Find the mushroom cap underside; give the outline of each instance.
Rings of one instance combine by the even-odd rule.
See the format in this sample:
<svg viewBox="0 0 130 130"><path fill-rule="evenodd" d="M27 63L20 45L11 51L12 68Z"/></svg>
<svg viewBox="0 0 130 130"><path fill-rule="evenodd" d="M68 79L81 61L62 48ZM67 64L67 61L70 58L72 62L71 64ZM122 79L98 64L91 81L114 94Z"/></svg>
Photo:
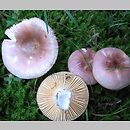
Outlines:
<svg viewBox="0 0 130 130"><path fill-rule="evenodd" d="M88 89L84 81L79 77L69 72L57 72L59 73L55 73L49 76L43 81L38 89L37 96L37 102L39 107L43 114L49 118L49 119L57 121L62 121L73 120L77 118L86 110L88 103L89 98L89 94ZM66 110L59 108L59 107L56 102L56 98L57 94L61 89L67 91L71 93L71 97L70 101L69 108Z"/></svg>

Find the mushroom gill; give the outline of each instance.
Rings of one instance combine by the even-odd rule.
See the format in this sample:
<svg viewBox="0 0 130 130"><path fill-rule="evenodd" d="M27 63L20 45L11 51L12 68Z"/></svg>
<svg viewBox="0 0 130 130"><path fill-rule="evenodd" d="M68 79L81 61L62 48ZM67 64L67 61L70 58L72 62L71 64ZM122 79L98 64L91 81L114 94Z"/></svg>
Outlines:
<svg viewBox="0 0 130 130"><path fill-rule="evenodd" d="M45 116L52 120L59 121L66 121L73 120L79 117L86 109L88 104L89 98L89 92L85 82L79 77L69 72L57 72L59 73L55 73L49 76L45 79L43 81L38 89L37 94L37 102L40 109Z"/></svg>

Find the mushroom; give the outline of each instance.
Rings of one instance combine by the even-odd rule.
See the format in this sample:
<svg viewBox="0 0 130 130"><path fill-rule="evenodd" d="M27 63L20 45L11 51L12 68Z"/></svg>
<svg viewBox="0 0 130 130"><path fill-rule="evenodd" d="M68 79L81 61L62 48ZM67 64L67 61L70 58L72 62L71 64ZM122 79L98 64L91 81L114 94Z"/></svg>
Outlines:
<svg viewBox="0 0 130 130"><path fill-rule="evenodd" d="M119 90L129 85L130 83L130 59L121 49L109 47L108 48L104 48L98 51L95 55L93 62L93 74L98 83L102 85L104 87L111 90Z"/></svg>
<svg viewBox="0 0 130 130"><path fill-rule="evenodd" d="M68 63L68 67L69 71L79 76L89 85L93 85L97 83L97 82L94 77L92 73L92 67L93 59L95 55L96 52L93 50L89 48L88 49L84 48L77 50L72 53L69 58Z"/></svg>
<svg viewBox="0 0 130 130"><path fill-rule="evenodd" d="M61 72L55 73L49 76L44 80L43 81L38 89L37 94L37 102L39 107L43 114L51 120L58 121L66 121L73 120L77 118L81 115L83 114L87 107L89 98L89 94L88 89L84 81L79 77L69 72L66 72L65 71Z"/></svg>
<svg viewBox="0 0 130 130"><path fill-rule="evenodd" d="M40 19L33 17L35 18L25 19L19 23L6 30L5 33L10 39L5 39L2 44L2 56L3 62L6 67L11 73L20 78L26 79L30 79L39 77L43 75L49 71L51 69L57 58L58 52L58 44L55 36L52 29L48 25L48 31L47 33L46 23Z"/></svg>

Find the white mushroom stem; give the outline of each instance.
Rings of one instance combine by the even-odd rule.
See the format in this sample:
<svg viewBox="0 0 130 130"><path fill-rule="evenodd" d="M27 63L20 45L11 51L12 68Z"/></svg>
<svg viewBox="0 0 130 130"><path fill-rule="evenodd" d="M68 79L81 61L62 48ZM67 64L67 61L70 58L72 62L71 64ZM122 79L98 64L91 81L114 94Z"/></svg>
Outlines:
<svg viewBox="0 0 130 130"><path fill-rule="evenodd" d="M63 110L68 110L70 105L71 96L71 92L65 89L61 89L56 93L55 97L56 95L55 100L56 98L56 103L59 108Z"/></svg>

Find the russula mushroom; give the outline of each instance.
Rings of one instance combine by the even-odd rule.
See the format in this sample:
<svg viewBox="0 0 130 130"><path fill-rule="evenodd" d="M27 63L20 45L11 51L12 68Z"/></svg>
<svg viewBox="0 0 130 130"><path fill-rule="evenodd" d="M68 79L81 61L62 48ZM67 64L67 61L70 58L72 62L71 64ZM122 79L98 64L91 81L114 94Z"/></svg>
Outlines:
<svg viewBox="0 0 130 130"><path fill-rule="evenodd" d="M66 121L73 120L77 118L86 110L88 103L89 98L89 94L88 89L85 83L81 78L77 76L72 73L68 72L57 72L59 73L55 73L49 76L44 80L43 81L38 89L37 94L37 102L39 107L43 114L51 120L58 121Z"/></svg>
<svg viewBox="0 0 130 130"><path fill-rule="evenodd" d="M98 51L95 55L93 62L93 74L98 83L102 85L104 87L111 90L119 90L129 85L130 83L130 59L121 49L109 47L108 48L104 48Z"/></svg>
<svg viewBox="0 0 130 130"><path fill-rule="evenodd" d="M11 39L5 39L2 44L2 57L4 64L9 71L16 76L20 78L26 79L30 79L39 77L43 75L49 71L51 69L57 58L58 52L58 44L55 36L52 29L48 25L48 33L45 22L38 18L33 18L29 19L25 19L21 22L13 26L5 31L5 34Z"/></svg>
<svg viewBox="0 0 130 130"><path fill-rule="evenodd" d="M97 82L93 76L92 71L92 67L93 59L95 55L96 52L93 50L89 48L88 49L84 48L77 50L72 53L69 58L68 63L68 67L69 71L81 77L86 83L86 84L91 85L93 85L97 83Z"/></svg>

